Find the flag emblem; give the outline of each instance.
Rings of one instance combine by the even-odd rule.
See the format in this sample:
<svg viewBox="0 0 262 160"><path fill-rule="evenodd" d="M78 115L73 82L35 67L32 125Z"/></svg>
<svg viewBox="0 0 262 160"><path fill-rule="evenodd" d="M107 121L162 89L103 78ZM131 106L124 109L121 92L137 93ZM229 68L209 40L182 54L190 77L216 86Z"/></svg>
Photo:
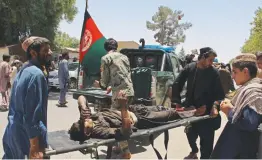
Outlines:
<svg viewBox="0 0 262 160"><path fill-rule="evenodd" d="M84 33L83 40L82 38L82 42L81 45L82 43L81 49L82 47L82 52L86 52L89 48L92 42L92 34L91 33L87 28Z"/></svg>

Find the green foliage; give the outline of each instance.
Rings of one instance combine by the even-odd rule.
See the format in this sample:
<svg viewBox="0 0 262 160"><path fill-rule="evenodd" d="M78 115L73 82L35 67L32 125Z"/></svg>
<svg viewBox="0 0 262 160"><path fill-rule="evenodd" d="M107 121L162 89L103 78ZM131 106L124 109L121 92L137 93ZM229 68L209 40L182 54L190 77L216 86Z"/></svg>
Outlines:
<svg viewBox="0 0 262 160"><path fill-rule="evenodd" d="M70 22L73 20L77 12L77 8L75 6L76 0L36 0L38 1L32 0L1 0L0 3L0 44L4 44L8 45L11 44L18 43L20 38L26 36L30 35L35 36L42 36L47 38L53 42L60 21L64 19Z"/></svg>
<svg viewBox="0 0 262 160"><path fill-rule="evenodd" d="M182 46L182 48L179 53L178 56L181 60L185 60L186 55L185 52L184 48Z"/></svg>
<svg viewBox="0 0 262 160"><path fill-rule="evenodd" d="M160 6L155 14L152 18L153 22L147 21L146 23L147 29L151 30L155 32L154 39L155 37L156 41L162 45L166 45L171 46L177 45L185 41L186 35L185 37L184 31L188 29L192 26L192 24L187 22L183 23L179 23L179 20L184 17L184 15L181 10L177 10L173 11L173 10L165 6Z"/></svg>
<svg viewBox="0 0 262 160"><path fill-rule="evenodd" d="M249 39L247 40L242 48L242 52L245 53L254 53L260 51L262 51L262 9L260 8L257 9L259 10L256 10L254 19L252 23L251 22L252 27Z"/></svg>
<svg viewBox="0 0 262 160"><path fill-rule="evenodd" d="M79 47L80 40L76 38L72 37L71 37L66 33L59 31L58 31L55 37L54 43L56 48L59 49L63 49L64 47L77 48Z"/></svg>

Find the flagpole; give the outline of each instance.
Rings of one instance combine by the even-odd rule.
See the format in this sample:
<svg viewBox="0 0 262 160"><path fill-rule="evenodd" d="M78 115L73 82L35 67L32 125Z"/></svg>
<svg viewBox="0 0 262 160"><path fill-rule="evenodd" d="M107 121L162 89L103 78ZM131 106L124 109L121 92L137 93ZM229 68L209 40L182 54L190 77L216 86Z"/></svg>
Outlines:
<svg viewBox="0 0 262 160"><path fill-rule="evenodd" d="M87 11L88 7L88 0L86 0L86 8L85 8Z"/></svg>
<svg viewBox="0 0 262 160"><path fill-rule="evenodd" d="M79 83L79 79L80 67L82 67L80 63L80 55L79 58L79 63L78 67L77 80L77 88L75 89L81 89L79 88L78 87ZM88 0L86 0L86 4L85 11L86 13L88 6ZM84 80L82 80L82 83L84 83ZM79 53L82 53L80 51L79 49ZM80 40L81 40L81 39L80 38ZM80 43L81 45L81 42ZM84 76L83 77L84 79Z"/></svg>

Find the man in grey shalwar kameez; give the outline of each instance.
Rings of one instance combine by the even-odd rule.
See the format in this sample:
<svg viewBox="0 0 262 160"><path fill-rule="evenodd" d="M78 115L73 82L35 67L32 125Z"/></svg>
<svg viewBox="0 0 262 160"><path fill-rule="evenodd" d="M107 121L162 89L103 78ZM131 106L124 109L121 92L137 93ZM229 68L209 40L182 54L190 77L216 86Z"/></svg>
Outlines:
<svg viewBox="0 0 262 160"><path fill-rule="evenodd" d="M69 54L67 53L63 53L62 55L62 59L59 64L59 68L58 72L59 82L60 94L58 107L64 107L67 102L66 99L66 94L68 87L69 75L68 64Z"/></svg>

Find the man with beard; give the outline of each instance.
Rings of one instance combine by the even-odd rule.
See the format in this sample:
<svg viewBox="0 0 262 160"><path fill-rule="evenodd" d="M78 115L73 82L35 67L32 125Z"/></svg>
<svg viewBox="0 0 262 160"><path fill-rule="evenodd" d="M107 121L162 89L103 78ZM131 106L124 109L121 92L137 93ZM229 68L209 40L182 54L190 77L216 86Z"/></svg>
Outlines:
<svg viewBox="0 0 262 160"><path fill-rule="evenodd" d="M217 112L217 117L213 119L209 119L194 123L192 125L190 128L187 128L187 136L189 144L192 150L188 156L184 159L197 159L198 148L196 142L199 135L200 139L200 143L201 159L208 159L213 150L214 136L215 130L219 128L221 123L221 118L216 109L218 102L216 101L224 99L224 93L223 89L221 85L219 74L217 69L212 66L214 60L217 55L214 50L209 47L200 49L200 54L198 57L198 61L191 63L185 67L183 71L179 75L176 79L172 87L172 106L177 108L181 108L181 98L180 94L183 88L186 81L187 81L187 89L185 105L188 107L193 106L196 108L205 108L204 115L209 115L214 112Z"/></svg>
<svg viewBox="0 0 262 160"><path fill-rule="evenodd" d="M27 54L29 60L28 63L23 66L20 71L15 78L11 94L10 107L8 117L8 124L5 131L3 138L3 146L5 154L4 153L3 159L25 159L26 157L32 159L43 158L43 152L47 145L47 112L48 90L46 78L46 74L45 67L47 58L51 53L50 46L50 42L46 38L38 37L30 37L22 43L22 47Z"/></svg>

